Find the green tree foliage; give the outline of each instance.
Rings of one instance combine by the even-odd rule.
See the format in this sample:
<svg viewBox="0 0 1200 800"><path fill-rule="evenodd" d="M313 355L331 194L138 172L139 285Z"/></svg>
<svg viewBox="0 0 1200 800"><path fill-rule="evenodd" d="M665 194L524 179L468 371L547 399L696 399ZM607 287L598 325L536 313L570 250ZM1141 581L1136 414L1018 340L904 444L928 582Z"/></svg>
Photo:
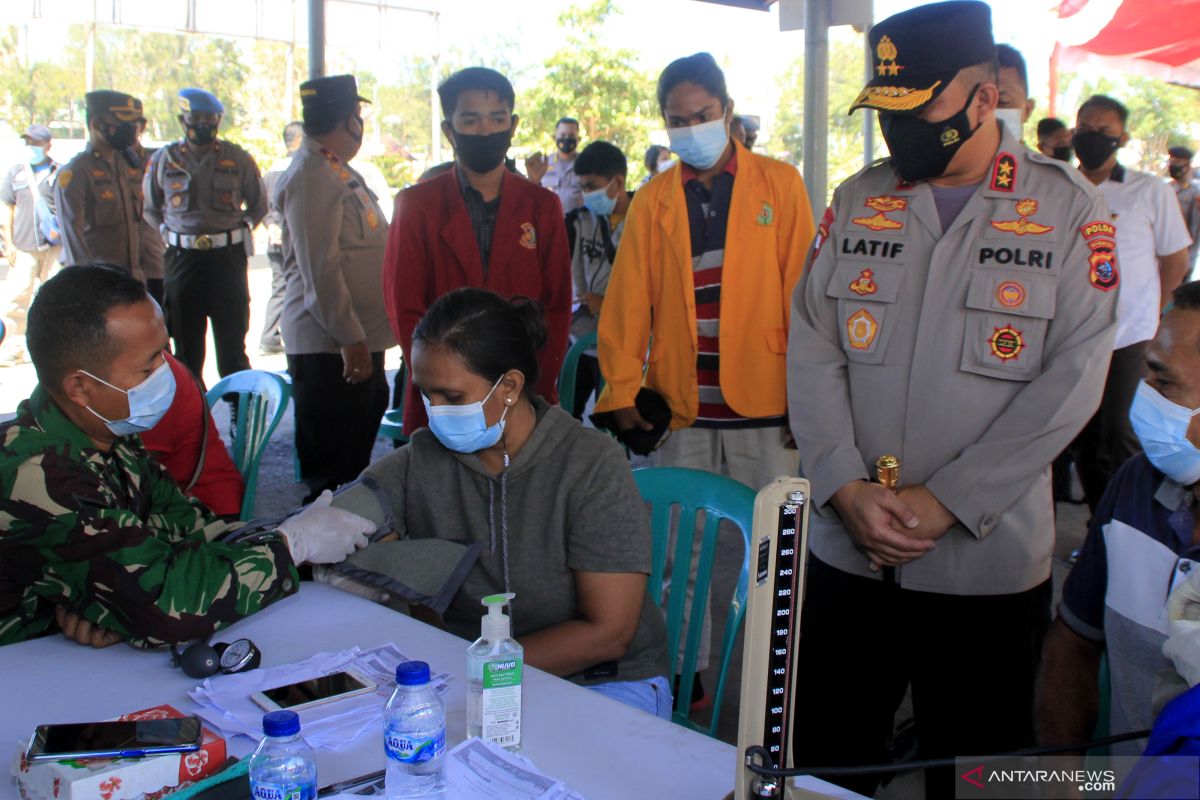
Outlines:
<svg viewBox="0 0 1200 800"><path fill-rule="evenodd" d="M832 37L829 45L829 68L828 189L830 199L836 186L857 172L863 166L863 112L845 113L859 93L863 85L865 52L862 35ZM803 151L804 89L804 56L800 54L777 80L780 94L772 140L772 152L798 164L802 162ZM876 149L882 149L882 138L875 136ZM813 206L821 205L821 199L812 198Z"/></svg>
<svg viewBox="0 0 1200 800"><path fill-rule="evenodd" d="M518 85L518 106L523 118L514 144L532 150L551 150L555 124L562 116L579 119L582 144L600 139L610 142L623 150L629 158L633 177L645 168L640 167L641 155L650 143L649 133L662 125L655 97L655 78L637 66L637 54L630 50L605 46L604 23L619 12L613 0L593 0L588 6L570 6L560 14L558 22L565 34L564 44L547 59L544 72L527 90Z"/></svg>
<svg viewBox="0 0 1200 800"><path fill-rule="evenodd" d="M203 88L215 94L226 107L222 130L234 139L246 120L248 109L247 98L242 91L248 72L237 43L222 38L125 29L101 28L97 36L96 53L96 88L112 88L139 96L143 102L148 123L148 134L155 139L175 139L183 134L177 119L179 112L177 92L186 87Z"/></svg>
<svg viewBox="0 0 1200 800"><path fill-rule="evenodd" d="M54 120L66 125L67 129L82 128L81 102L76 109L75 101L83 95L84 82L82 74L83 59L82 48L72 48L59 59L51 62L30 60L22 54L17 27L0 27L0 115L10 120L14 129L23 130L29 125Z"/></svg>
<svg viewBox="0 0 1200 800"><path fill-rule="evenodd" d="M283 153L280 133L286 122L299 117L298 86L306 78L306 51L283 43L98 26L96 30L94 86L126 91L143 99L150 140L172 140L181 136L176 92L187 85L211 90L227 106L221 134L249 149L264 169ZM603 138L626 150L635 179L651 131L662 125L654 97L654 77L638 67L636 52L605 46L605 22L618 12L614 0L585 0L561 13L562 45L539 69L517 70L508 58L520 50L520 42L499 34L463 47L446 48L437 65L436 81L465 66L483 64L505 73L517 89L517 111L522 117L513 153L552 149L554 123L564 115L580 119L584 143ZM373 101L366 111L366 150L396 188L413 181L432 159L432 122L441 118L440 110L431 108L430 85L434 63L427 57L399 57L379 76L354 67L354 53L329 53L331 72L355 72L363 95ZM86 27L78 24L69 30L69 45L62 52L23 57L19 26L0 26L0 115L17 131L33 122L52 123L61 136L85 137L84 118ZM442 158L451 157L447 142L442 141Z"/></svg>

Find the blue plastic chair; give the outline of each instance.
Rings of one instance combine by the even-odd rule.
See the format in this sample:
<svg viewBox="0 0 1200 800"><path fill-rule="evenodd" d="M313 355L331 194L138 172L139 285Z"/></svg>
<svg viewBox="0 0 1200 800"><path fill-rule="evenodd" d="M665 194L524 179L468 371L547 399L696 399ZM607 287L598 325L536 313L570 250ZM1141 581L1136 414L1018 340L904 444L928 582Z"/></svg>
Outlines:
<svg viewBox="0 0 1200 800"><path fill-rule="evenodd" d="M557 384L560 406L569 413L573 413L575 406L575 399L576 383L580 357L588 350L597 347L597 333L593 331L578 338L568 351L564 359ZM595 389L598 393L603 387L603 378Z"/></svg>
<svg viewBox="0 0 1200 800"><path fill-rule="evenodd" d="M651 504L652 559L647 591L655 603L660 603L671 527L672 507L679 507L672 572L680 579L672 580L666 602L667 647L674 666L678 653L684 617L692 620L685 644L678 693L684 699L671 717L675 723L715 737L734 643L743 620L750 576L751 538L755 492L738 481L708 472L678 467L650 467L634 470L633 475L643 499ZM719 652L720 660L711 721L706 727L691 721L688 700L691 696L702 631L701 618L709 597L719 524L723 518L733 522L741 532L744 548L740 573L730 604ZM705 514L697 576L691 611L686 608L686 577L690 572L697 514L702 508Z"/></svg>
<svg viewBox="0 0 1200 800"><path fill-rule="evenodd" d="M259 464L267 443L286 412L291 396L291 384L278 374L259 370L245 370L224 377L207 392L206 399L210 409L229 394L237 395L235 417L236 423L231 450L232 460L244 479L245 489L240 517L245 520L252 519L255 503Z"/></svg>
<svg viewBox="0 0 1200 800"><path fill-rule="evenodd" d="M401 361L397 377L397 385L401 387L399 402L395 408L386 411L381 421L378 436L406 445L410 439L405 435L403 428L403 420L405 404L407 397L407 365L405 361Z"/></svg>

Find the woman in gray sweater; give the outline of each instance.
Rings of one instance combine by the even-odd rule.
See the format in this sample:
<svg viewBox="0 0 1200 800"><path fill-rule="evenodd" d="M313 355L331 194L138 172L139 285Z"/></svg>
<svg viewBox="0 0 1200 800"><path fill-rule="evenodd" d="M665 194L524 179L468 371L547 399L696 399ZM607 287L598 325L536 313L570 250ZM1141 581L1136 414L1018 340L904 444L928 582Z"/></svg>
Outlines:
<svg viewBox="0 0 1200 800"><path fill-rule="evenodd" d="M531 394L538 378L537 352L546 339L540 307L523 297L509 302L489 291L464 287L435 301L416 328L410 360L414 384L427 408L430 428L418 430L409 443L364 471L386 494L399 536L481 541L484 550L444 615L448 630L468 639L478 636L482 596L514 591L512 610L514 635L525 648L525 662L669 719L671 700L663 616L645 591L651 555L650 519L621 448L607 435L584 427L564 411Z"/></svg>

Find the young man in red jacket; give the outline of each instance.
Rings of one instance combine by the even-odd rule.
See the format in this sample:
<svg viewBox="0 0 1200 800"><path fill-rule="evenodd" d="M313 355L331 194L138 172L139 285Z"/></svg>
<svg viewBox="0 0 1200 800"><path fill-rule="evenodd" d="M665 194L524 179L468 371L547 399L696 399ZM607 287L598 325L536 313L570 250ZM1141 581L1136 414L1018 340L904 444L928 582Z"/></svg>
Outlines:
<svg viewBox="0 0 1200 800"><path fill-rule="evenodd" d="M513 112L516 97L509 80L494 70L476 67L458 71L438 88L444 118L441 128L455 148L455 168L398 194L384 263L383 286L390 322L406 356L410 350L413 330L429 306L442 295L465 286L484 288L507 297L522 295L542 302L550 336L540 356L540 379L536 391L551 403L557 402L556 382L567 344L572 298L571 266L562 209L557 195L505 169L505 157L519 119ZM411 376L404 416L404 431L409 434L426 424L424 406L411 392Z"/></svg>

